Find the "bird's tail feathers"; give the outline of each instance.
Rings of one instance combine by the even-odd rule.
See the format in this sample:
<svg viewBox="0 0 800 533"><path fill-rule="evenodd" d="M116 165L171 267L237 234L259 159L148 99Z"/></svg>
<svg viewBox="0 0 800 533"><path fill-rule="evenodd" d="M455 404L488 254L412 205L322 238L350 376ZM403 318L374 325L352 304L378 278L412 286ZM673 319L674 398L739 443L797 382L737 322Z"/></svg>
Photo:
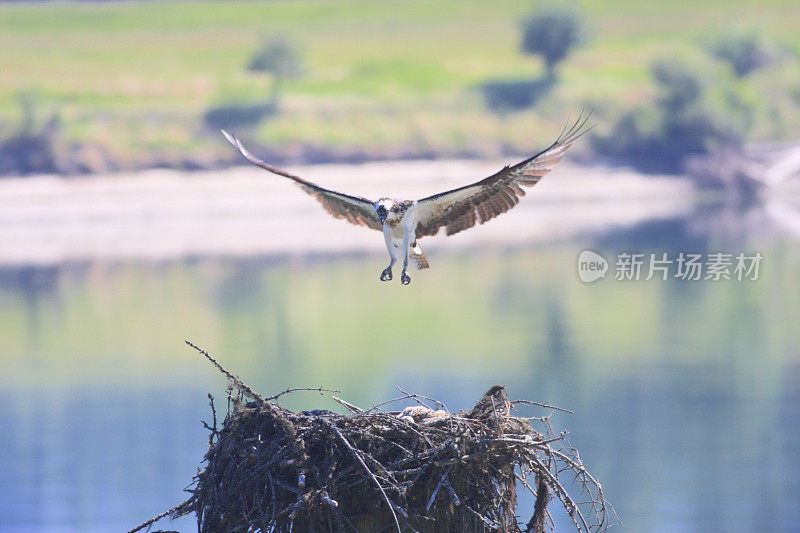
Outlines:
<svg viewBox="0 0 800 533"><path fill-rule="evenodd" d="M424 269L429 268L429 264L425 255L420 247L416 242L411 245L411 258L414 262L415 266L419 269Z"/></svg>

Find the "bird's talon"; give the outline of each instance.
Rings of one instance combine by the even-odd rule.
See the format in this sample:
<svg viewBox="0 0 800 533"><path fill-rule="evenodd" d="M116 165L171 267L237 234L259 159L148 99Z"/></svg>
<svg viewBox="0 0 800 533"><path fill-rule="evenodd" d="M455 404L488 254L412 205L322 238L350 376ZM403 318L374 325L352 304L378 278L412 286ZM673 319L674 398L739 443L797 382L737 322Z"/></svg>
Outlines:
<svg viewBox="0 0 800 533"><path fill-rule="evenodd" d="M411 279L409 275L404 271L401 276L401 283L404 285L408 285L411 281Z"/></svg>
<svg viewBox="0 0 800 533"><path fill-rule="evenodd" d="M380 278L381 281L389 281L393 279L392 272L391 270L387 268L381 273Z"/></svg>

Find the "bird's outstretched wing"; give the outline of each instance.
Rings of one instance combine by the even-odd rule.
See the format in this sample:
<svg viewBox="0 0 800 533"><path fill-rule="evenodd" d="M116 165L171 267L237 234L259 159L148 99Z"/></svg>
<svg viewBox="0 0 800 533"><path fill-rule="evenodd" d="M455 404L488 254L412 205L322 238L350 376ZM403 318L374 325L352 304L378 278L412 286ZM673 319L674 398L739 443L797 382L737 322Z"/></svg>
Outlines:
<svg viewBox="0 0 800 533"><path fill-rule="evenodd" d="M416 238L435 234L444 226L448 236L472 227L477 223L481 224L513 208L526 193L521 186L530 187L536 185L545 174L557 163L561 160L565 152L574 141L594 126L586 127L591 112L586 116L581 115L571 126L565 127L558 139L549 147L540 153L513 166L504 168L495 174L475 183L418 200L417 205L417 217Z"/></svg>
<svg viewBox="0 0 800 533"><path fill-rule="evenodd" d="M222 130L225 136L241 153L249 162L268 171L291 179L304 191L318 200L329 214L338 219L345 219L353 224L365 226L378 230L382 230L382 225L376 212L372 201L361 197L353 196L323 188L309 181L269 165L256 157L248 151L234 135Z"/></svg>

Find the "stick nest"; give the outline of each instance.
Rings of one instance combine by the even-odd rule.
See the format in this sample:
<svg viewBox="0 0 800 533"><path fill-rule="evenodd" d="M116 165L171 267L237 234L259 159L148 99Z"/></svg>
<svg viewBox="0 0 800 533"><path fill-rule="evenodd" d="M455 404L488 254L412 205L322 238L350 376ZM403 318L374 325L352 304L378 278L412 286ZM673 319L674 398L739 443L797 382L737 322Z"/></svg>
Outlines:
<svg viewBox="0 0 800 533"><path fill-rule="evenodd" d="M441 402L403 391L401 396L363 410L332 396L350 412L344 415L325 410L291 412L274 401L292 390L264 399L223 368L204 351L196 347L230 379L227 414L218 429L213 399L209 394L214 419L211 425L205 469L197 474L187 501L165 513L175 517L195 512L200 532L235 531L465 531L542 532L554 526L547 505L554 497L572 519L578 531L599 531L607 529L613 510L604 499L600 484L586 471L576 451L565 444L565 433L554 434L548 417L518 417L511 414L526 401L510 402L503 387L494 385L470 411L449 412ZM535 499L533 516L521 523L515 513L518 486L530 491ZM582 495L578 504L558 479L567 470L571 487ZM400 411L389 411L386 407L402 402L415 404Z"/></svg>

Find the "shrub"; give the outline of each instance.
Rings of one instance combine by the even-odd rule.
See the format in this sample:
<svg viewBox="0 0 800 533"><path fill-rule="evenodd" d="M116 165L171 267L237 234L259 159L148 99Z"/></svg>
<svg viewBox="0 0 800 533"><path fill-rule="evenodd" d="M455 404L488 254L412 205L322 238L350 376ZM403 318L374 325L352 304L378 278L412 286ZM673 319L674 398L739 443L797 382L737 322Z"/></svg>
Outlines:
<svg viewBox="0 0 800 533"><path fill-rule="evenodd" d="M53 138L43 133L18 133L10 138L0 141L0 175L55 173L60 171L55 152Z"/></svg>
<svg viewBox="0 0 800 533"><path fill-rule="evenodd" d="M651 74L657 86L660 102L667 110L679 112L694 104L698 99L703 89L703 79L695 73L682 61L662 59L654 62L651 66Z"/></svg>
<svg viewBox="0 0 800 533"><path fill-rule="evenodd" d="M254 127L265 118L273 114L275 109L272 103L259 103L255 104L247 103L233 103L209 108L205 113L203 118L206 125L216 130L223 129L237 129L245 127Z"/></svg>
<svg viewBox="0 0 800 533"><path fill-rule="evenodd" d="M17 95L17 99L22 115L20 123L16 131L8 138L0 140L0 175L15 174L21 175L43 173L55 173L60 170L57 146L60 138L60 122L58 113L53 113L46 121L41 118L41 102L37 95L29 91L24 91Z"/></svg>
<svg viewBox="0 0 800 533"><path fill-rule="evenodd" d="M538 80L522 80L492 81L483 83L480 88L488 108L497 113L520 110L535 105L538 100L548 93L552 86L552 78L545 78Z"/></svg>
<svg viewBox="0 0 800 533"><path fill-rule="evenodd" d="M756 33L729 33L718 38L707 46L708 52L717 58L730 64L738 78L745 77L750 73L770 63L772 59L771 54L762 39Z"/></svg>
<svg viewBox="0 0 800 533"><path fill-rule="evenodd" d="M623 114L613 127L609 135L595 138L596 147L607 154L624 159L641 170L663 172L682 172L687 156L708 153L719 148L735 148L742 144L752 121L752 108L738 93L735 84L716 75L710 65L696 65L681 59L672 58L656 60L650 68L656 88L656 98Z"/></svg>

